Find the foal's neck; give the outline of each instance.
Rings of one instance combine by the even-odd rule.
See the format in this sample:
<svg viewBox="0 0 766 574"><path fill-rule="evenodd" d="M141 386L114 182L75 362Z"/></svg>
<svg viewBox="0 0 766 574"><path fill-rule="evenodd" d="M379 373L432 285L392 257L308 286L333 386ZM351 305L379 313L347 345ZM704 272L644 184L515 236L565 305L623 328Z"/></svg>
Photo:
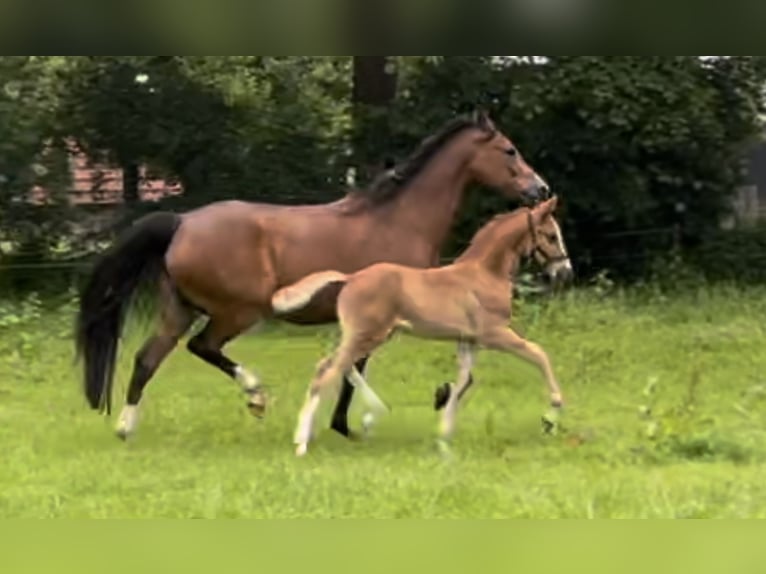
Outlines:
<svg viewBox="0 0 766 574"><path fill-rule="evenodd" d="M473 243L457 261L473 261L490 274L503 279L510 279L519 269L523 251L530 232L526 210L522 210L506 219L496 223L497 228L483 229L476 236Z"/></svg>

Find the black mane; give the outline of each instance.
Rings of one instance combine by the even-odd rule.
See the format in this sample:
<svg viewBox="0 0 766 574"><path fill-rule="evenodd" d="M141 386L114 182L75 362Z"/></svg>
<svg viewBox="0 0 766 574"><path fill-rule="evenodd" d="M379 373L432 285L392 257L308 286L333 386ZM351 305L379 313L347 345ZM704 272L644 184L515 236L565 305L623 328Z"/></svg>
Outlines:
<svg viewBox="0 0 766 574"><path fill-rule="evenodd" d="M378 205L385 203L395 198L424 168L435 155L456 136L471 128L478 128L489 133L491 129L488 125L474 115L464 115L456 118L445 124L439 131L425 139L420 145L404 162L384 172L366 189L353 192L357 196L366 199L369 204Z"/></svg>

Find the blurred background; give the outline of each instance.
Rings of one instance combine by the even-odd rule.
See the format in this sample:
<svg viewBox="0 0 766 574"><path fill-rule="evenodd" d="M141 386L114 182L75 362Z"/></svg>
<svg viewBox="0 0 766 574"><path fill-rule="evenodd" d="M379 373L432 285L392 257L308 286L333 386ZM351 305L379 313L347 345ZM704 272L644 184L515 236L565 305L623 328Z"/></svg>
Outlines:
<svg viewBox="0 0 766 574"><path fill-rule="evenodd" d="M563 200L564 231L581 282L606 273L615 281L633 283L684 271L713 280L759 283L766 282L766 227L761 226L766 204L766 147L762 142L766 57L755 56L1 56L0 71L0 289L17 292L66 292L87 268L88 260L134 219L154 209L181 211L223 199L284 203L322 203L340 198L351 184L363 186L390 162L403 160L424 139L456 115L483 106ZM456 254L490 214L511 207L495 194L478 189L471 192L444 260Z"/></svg>

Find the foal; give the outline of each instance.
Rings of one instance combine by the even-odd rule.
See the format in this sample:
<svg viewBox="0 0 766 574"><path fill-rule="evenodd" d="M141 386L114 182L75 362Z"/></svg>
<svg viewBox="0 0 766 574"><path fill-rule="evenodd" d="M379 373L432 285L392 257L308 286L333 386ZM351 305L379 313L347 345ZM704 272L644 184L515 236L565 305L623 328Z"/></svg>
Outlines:
<svg viewBox="0 0 766 574"><path fill-rule="evenodd" d="M374 265L349 276L331 271L312 275L293 285L277 292L271 301L277 313L289 312L307 305L318 292L329 284L344 284L338 300L338 313L342 334L341 343L333 355L321 361L300 414L295 434L296 454L301 457L307 453L315 415L321 399L321 392L336 385L343 375L350 373L353 384L360 389L368 406L378 409L385 407L353 365L362 357L370 355L400 329L420 338L458 341L459 375L442 415L439 441L445 448L454 431L457 408L461 398L472 384L471 373L476 352L480 348L513 353L537 365L545 376L552 404L557 412L563 405L563 398L546 353L537 345L522 338L507 327L511 311L510 282L523 257L534 256L538 263L549 266L548 272L571 274L571 267L558 224L552 215L558 203L556 197L532 209L525 208L495 217L476 234L469 247L452 265L426 270L385 263Z"/></svg>

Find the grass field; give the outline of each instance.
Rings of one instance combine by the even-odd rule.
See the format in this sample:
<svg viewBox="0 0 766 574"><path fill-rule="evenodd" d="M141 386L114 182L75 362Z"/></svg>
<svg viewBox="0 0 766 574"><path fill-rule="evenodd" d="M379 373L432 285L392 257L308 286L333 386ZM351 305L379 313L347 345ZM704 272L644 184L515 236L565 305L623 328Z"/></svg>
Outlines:
<svg viewBox="0 0 766 574"><path fill-rule="evenodd" d="M766 291L717 288L667 299L657 296L574 292L547 303L522 305L513 323L548 350L569 403L559 436L543 437L539 422L546 405L543 381L535 370L512 357L483 353L475 371L478 383L461 412L452 461L440 459L433 444L437 419L431 407L434 386L455 376L454 346L397 338L371 364L369 381L395 409L366 442L351 444L324 431L307 459L295 460L290 439L297 411L316 362L334 341L334 329L292 329L276 326L232 344L229 354L260 372L275 401L265 421L251 420L233 383L180 349L167 362L149 388L137 437L126 445L113 438L112 424L86 409L73 360L68 330L72 309L38 313L36 304L0 308L0 457L0 517L343 518L347 517L506 518L766 518L766 356L764 330ZM122 355L116 390L120 406L137 338L132 337ZM326 408L320 423L326 428L329 415Z"/></svg>

